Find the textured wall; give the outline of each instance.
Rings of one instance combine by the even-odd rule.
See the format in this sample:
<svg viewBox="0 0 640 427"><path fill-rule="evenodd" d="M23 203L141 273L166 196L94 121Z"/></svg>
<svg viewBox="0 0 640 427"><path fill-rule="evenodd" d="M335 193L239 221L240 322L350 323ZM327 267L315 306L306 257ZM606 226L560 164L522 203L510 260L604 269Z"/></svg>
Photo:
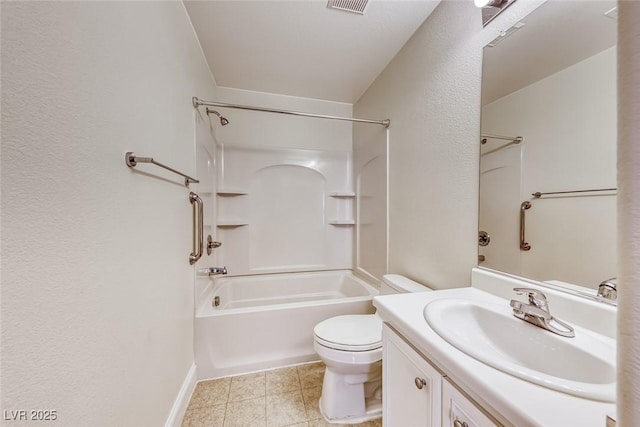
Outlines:
<svg viewBox="0 0 640 427"><path fill-rule="evenodd" d="M193 270L186 261L191 250L191 208L180 178L151 165L141 165L133 172L123 162L125 150L152 157L186 173L195 173L192 96L214 97L214 85L181 2L2 2L2 406L1 410L57 409L57 426L138 426L163 424L193 360ZM18 422L14 425L48 425L44 422Z"/></svg>
<svg viewBox="0 0 640 427"><path fill-rule="evenodd" d="M480 102L481 44L470 35L481 30L480 10L470 2L445 2L440 4L358 102L355 107L355 115L389 117L393 120L390 130L390 208L389 267L391 272L402 274L437 288L445 288L468 285L471 270L476 261L478 150L477 136L479 127Z"/></svg>
<svg viewBox="0 0 640 427"><path fill-rule="evenodd" d="M539 5L541 1L519 2L513 5L486 28L482 29L481 12L472 2L443 1L418 30L354 106L354 115L366 117L389 117L392 122L390 130L390 193L389 266L390 272L402 274L436 288L468 286L470 282L470 271L477 263L478 173L482 47L502 29L508 28L522 16ZM358 147L361 142L355 141L353 146Z"/></svg>
<svg viewBox="0 0 640 427"><path fill-rule="evenodd" d="M295 148L327 150L352 150L352 126L351 122L251 111L223 108L218 108L231 122L228 126L218 127L216 133L219 142L228 145ZM298 111L319 114L351 117L353 108L351 104L314 99L219 87L215 101L268 108Z"/></svg>
<svg viewBox="0 0 640 427"><path fill-rule="evenodd" d="M637 213L640 212L640 145L638 141L640 131L640 42L640 2L628 1L619 1L618 52L618 222L618 266L620 278L618 314L618 422L618 426L624 427L640 425L640 335L638 331L640 319L640 218Z"/></svg>

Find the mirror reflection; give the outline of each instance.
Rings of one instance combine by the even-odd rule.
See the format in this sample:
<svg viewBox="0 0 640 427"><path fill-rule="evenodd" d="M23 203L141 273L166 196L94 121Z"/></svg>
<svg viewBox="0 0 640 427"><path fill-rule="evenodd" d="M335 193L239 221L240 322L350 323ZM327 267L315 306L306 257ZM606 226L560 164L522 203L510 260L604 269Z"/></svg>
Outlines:
<svg viewBox="0 0 640 427"><path fill-rule="evenodd" d="M484 48L482 99L479 222L479 266L570 287L578 285L596 290L602 281L616 276L616 41L617 27L615 1L557 1L549 0Z"/></svg>

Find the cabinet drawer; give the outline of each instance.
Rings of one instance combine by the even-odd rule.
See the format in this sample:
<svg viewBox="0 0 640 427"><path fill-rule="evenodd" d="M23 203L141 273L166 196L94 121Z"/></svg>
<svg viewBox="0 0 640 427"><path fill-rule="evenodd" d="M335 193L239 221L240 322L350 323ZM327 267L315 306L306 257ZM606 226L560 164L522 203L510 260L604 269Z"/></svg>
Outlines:
<svg viewBox="0 0 640 427"><path fill-rule="evenodd" d="M468 398L452 385L448 378L444 378L442 386L442 427L496 427L500 425L478 408L475 403Z"/></svg>

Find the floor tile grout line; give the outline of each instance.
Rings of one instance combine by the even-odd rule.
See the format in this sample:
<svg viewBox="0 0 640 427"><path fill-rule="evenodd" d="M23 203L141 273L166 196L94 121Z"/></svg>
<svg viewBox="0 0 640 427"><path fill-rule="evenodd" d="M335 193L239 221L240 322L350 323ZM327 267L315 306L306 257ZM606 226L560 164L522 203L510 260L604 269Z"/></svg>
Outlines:
<svg viewBox="0 0 640 427"><path fill-rule="evenodd" d="M298 382L300 386L300 392L302 397L303 405L305 413L305 417L307 422L309 421L309 413L307 410L307 406L304 395L303 390L301 378L299 370L299 366L301 366L302 365L298 365L297 367L296 365L296 373L298 378Z"/></svg>
<svg viewBox="0 0 640 427"><path fill-rule="evenodd" d="M302 385L300 377L300 375L297 365L296 368L296 374L298 381L300 396L301 399L305 417L305 420L301 422L307 422L307 426L309 419L309 415L307 411L306 404L302 390Z"/></svg>
<svg viewBox="0 0 640 427"><path fill-rule="evenodd" d="M225 426L227 417L227 413L229 401L231 390L231 386L232 378L229 378L229 387L225 404L223 419L223 424L222 422L223 427Z"/></svg>
<svg viewBox="0 0 640 427"><path fill-rule="evenodd" d="M289 367L294 368L297 378L298 390L281 391L280 393L273 393L276 395L299 392L302 400L305 419L291 425L302 423L309 423L316 420L316 418L311 419L307 407L303 391L316 388L321 386L316 385L303 387L300 368L317 364L321 365L321 362L315 362L311 363L305 363ZM229 405L232 403L238 403L260 397L253 397L231 402L230 400L233 380L236 376L219 379L228 380L228 387L224 404L223 427L229 418ZM273 370L265 370L257 373L262 374L263 382L263 390L265 426L267 425L267 388L266 377L268 372ZM202 406L189 408L195 410L206 410L220 405L212 404ZM197 382L200 383L205 381L203 380ZM322 366L318 367L322 370ZM286 367L279 369L286 369ZM214 379L209 381L216 381ZM188 403L190 407L191 402ZM237 376L241 377L242 375Z"/></svg>

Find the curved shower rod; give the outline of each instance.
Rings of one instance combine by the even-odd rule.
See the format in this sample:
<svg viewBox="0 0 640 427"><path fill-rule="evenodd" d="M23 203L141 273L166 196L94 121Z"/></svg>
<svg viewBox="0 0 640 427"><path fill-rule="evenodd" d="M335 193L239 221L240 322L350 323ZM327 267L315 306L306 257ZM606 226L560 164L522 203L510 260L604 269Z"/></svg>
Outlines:
<svg viewBox="0 0 640 427"><path fill-rule="evenodd" d="M376 120L352 118L328 115L315 114L295 111L275 109L266 108L242 105L208 101L202 100L196 97L192 97L192 103L195 109L202 106L222 107L247 110L284 114L308 117L339 120L365 123L378 124L388 128L390 125L390 119L380 120Z"/></svg>

